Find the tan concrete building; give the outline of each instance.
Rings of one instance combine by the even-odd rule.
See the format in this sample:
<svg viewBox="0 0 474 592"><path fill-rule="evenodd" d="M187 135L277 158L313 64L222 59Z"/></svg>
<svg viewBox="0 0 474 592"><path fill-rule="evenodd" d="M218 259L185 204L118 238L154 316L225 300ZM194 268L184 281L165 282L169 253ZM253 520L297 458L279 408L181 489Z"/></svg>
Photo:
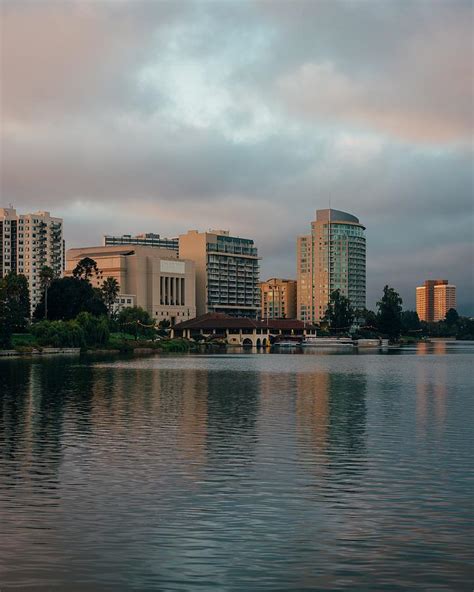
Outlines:
<svg viewBox="0 0 474 592"><path fill-rule="evenodd" d="M432 322L437 322L445 319L447 311L451 308L456 309L456 286L448 284L448 280L440 279L434 280L426 280L423 286L416 287L416 308L418 316L421 321Z"/></svg>
<svg viewBox="0 0 474 592"><path fill-rule="evenodd" d="M218 312L236 316L257 317L260 306L259 279L259 258L253 240L230 236L228 231L220 230L212 230L208 232L199 232L195 230L191 230L186 234L179 236L179 251L180 257L194 261L196 268L196 306L198 315L210 312Z"/></svg>
<svg viewBox="0 0 474 592"><path fill-rule="evenodd" d="M51 267L57 276L61 278L64 268L64 255L63 222L61 218L52 217L48 211L41 211L25 214L18 214L13 207L0 208L0 278L12 271L27 276L30 293L31 309L33 313L42 296L42 290L39 276L41 269L45 266Z"/></svg>
<svg viewBox="0 0 474 592"><path fill-rule="evenodd" d="M66 275L70 275L80 259L88 256L96 262L101 274L96 278L92 278L92 283L99 287L105 278L114 277L120 285L120 292L117 303L119 308L136 305L146 310L156 321L169 320L172 324L196 317L195 294L195 267L193 261L178 259L177 254L169 249L139 246L103 246L71 249L67 250Z"/></svg>
<svg viewBox="0 0 474 592"><path fill-rule="evenodd" d="M260 283L261 303L261 319L296 319L296 305L297 283L295 280L276 278L272 278Z"/></svg>
<svg viewBox="0 0 474 592"><path fill-rule="evenodd" d="M297 318L306 322L319 322L325 314L331 292L338 289L348 298L355 309L366 308L366 250L365 227L360 223L358 218L348 213L332 209L316 210L316 220L311 223L311 234L298 237L297 244Z"/></svg>

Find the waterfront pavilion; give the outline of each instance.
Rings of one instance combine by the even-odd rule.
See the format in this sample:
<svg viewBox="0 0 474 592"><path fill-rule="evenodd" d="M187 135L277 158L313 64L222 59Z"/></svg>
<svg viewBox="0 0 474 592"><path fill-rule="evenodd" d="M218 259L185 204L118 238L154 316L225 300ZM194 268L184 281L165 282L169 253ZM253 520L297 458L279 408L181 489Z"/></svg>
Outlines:
<svg viewBox="0 0 474 592"><path fill-rule="evenodd" d="M172 336L190 339L220 339L230 345L243 346L264 347L282 339L302 340L307 336L316 336L316 326L294 319L278 319L256 320L244 317L234 317L221 313L208 313L189 320L185 321L174 326L172 330Z"/></svg>

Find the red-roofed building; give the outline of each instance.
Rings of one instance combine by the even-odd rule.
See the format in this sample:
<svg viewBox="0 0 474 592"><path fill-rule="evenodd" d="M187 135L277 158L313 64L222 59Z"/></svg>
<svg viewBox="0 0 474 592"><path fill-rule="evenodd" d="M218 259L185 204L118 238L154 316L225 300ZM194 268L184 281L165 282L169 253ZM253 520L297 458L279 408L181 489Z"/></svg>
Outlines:
<svg viewBox="0 0 474 592"><path fill-rule="evenodd" d="M247 346L252 346L256 347L265 346L283 339L301 340L307 336L316 336L316 326L294 319L280 319L256 320L244 317L234 317L221 313L208 313L192 319L185 321L174 326L172 330L172 336L190 339L201 338L210 338L221 339L230 345Z"/></svg>

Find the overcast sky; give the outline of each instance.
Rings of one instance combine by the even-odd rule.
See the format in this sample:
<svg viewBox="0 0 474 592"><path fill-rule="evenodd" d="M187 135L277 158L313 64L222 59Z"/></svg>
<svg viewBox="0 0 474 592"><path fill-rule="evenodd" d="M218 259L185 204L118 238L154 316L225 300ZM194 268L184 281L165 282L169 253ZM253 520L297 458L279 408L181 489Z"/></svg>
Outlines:
<svg viewBox="0 0 474 592"><path fill-rule="evenodd" d="M45 209L64 218L67 247L101 244L103 233L157 232L168 237L191 229L226 228L235 234L255 239L262 258L262 278L276 276L295 277L296 235L308 233L317 208L331 206L355 214L367 227L368 265L368 303L372 308L386 282L400 291L407 308L414 308L415 286L425 279L443 277L458 285L459 312L473 314L473 6L472 1L298 1L172 1L1 1L1 205L13 204L18 210Z"/></svg>

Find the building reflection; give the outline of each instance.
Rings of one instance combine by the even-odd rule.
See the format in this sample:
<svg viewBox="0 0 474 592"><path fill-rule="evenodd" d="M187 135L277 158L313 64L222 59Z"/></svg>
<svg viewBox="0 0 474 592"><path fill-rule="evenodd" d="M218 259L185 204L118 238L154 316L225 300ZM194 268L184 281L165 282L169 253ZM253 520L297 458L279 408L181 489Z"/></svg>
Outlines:
<svg viewBox="0 0 474 592"><path fill-rule="evenodd" d="M447 367L445 360L431 364L421 364L417 366L416 381L416 415L418 436L425 437L428 430L434 427L438 430L443 430L446 417L447 379Z"/></svg>
<svg viewBox="0 0 474 592"><path fill-rule="evenodd" d="M27 412L31 379L31 364L22 360L0 360L0 455L4 462L14 459L22 453L25 430L25 416Z"/></svg>
<svg viewBox="0 0 474 592"><path fill-rule="evenodd" d="M443 355L447 353L447 341L437 341L435 340L430 342L421 342L417 343L416 347L416 351L418 355L425 355L430 354Z"/></svg>
<svg viewBox="0 0 474 592"><path fill-rule="evenodd" d="M328 447L329 417L330 412L329 403L329 387L330 377L329 373L317 373L315 374L299 374L296 378L297 391L296 404L296 422L299 440L308 445L320 455L325 455Z"/></svg>
<svg viewBox="0 0 474 592"><path fill-rule="evenodd" d="M116 440L127 443L127 454L148 459L157 475L166 467L174 463L179 467L179 477L197 479L206 463L207 415L207 371L191 369L185 371L163 368L146 368L138 366L118 367L113 366L94 369L94 391L92 420L95 433L100 434L102 430L112 431ZM117 447L109 452L119 467L123 449Z"/></svg>
<svg viewBox="0 0 474 592"><path fill-rule="evenodd" d="M312 463L313 471L320 474L326 470L326 475L338 473L342 479L358 472L365 462L366 452L366 376L333 372L318 372L313 374L301 373L296 376L296 421L297 435L301 452Z"/></svg>
<svg viewBox="0 0 474 592"><path fill-rule="evenodd" d="M207 387L208 415L208 429L207 448L209 456L209 462L213 464L227 464L231 458L235 465L246 464L253 461L257 442L257 418L259 407L260 385L260 373L252 371L237 372L223 370L209 373Z"/></svg>
<svg viewBox="0 0 474 592"><path fill-rule="evenodd" d="M4 460L14 461L14 473L10 466L9 475L17 477L17 484L29 482L33 485L38 481L47 483L50 494L57 485L59 469L63 458L64 442L64 422L70 412L69 408L74 406L74 399L83 406L90 405L91 384L84 374L79 377L68 359L45 359L40 361L22 360L11 362L6 366L9 375L2 374L2 378L6 378L6 383L1 387L0 422L0 431L3 435L4 445L0 447ZM82 425L79 430L85 429Z"/></svg>

